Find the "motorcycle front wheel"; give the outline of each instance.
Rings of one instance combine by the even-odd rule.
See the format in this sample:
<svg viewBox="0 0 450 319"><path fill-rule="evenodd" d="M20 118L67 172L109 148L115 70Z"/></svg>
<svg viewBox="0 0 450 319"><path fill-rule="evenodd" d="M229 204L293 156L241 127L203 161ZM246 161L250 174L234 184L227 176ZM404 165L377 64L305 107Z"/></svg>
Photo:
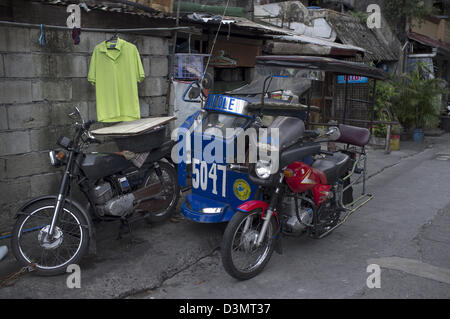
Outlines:
<svg viewBox="0 0 450 319"><path fill-rule="evenodd" d="M12 233L11 246L14 255L19 262L24 266L33 264L39 275L53 275L65 273L69 265L73 264L77 264L88 249L89 235L89 231L87 227L87 223L82 213L75 207L66 202L60 213L57 224L56 223L52 237L48 235L55 208L55 200L43 200L29 206L18 218L16 222Z"/></svg>
<svg viewBox="0 0 450 319"><path fill-rule="evenodd" d="M239 280L247 280L252 278L259 274L264 268L272 255L275 245L276 232L278 228L274 217L272 217L261 245L257 245L257 239L264 222L261 210L259 209L248 213L238 212L235 214L227 226L223 238L221 249L222 262L225 269L229 275Z"/></svg>

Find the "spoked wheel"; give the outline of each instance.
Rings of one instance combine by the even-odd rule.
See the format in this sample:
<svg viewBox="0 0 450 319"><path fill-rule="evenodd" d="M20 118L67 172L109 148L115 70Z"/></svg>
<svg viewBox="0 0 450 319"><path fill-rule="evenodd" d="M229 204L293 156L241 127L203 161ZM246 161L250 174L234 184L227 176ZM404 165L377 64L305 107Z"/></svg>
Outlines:
<svg viewBox="0 0 450 319"><path fill-rule="evenodd" d="M222 262L225 269L232 277L241 280L247 280L253 278L261 272L269 260L273 252L275 245L275 239L278 227L274 217L272 217L261 245L257 245L257 239L263 224L262 213L260 209L247 213L239 212L235 214L227 226L225 231L221 248Z"/></svg>
<svg viewBox="0 0 450 319"><path fill-rule="evenodd" d="M77 264L88 249L89 236L87 224L81 212L75 207L66 202L60 214L52 236L48 235L55 207L55 200L44 200L31 205L18 219L13 230L11 244L13 253L18 261L23 265L35 264L38 274L44 275L53 275L66 272L67 266L71 264Z"/></svg>
<svg viewBox="0 0 450 319"><path fill-rule="evenodd" d="M138 209L145 211L148 215L146 218L147 222L151 223L162 222L170 218L173 214L178 202L180 195L180 189L178 184L176 171L174 167L168 163L162 161L158 163L162 174L159 178L156 169L153 168L146 179L144 187L149 187L148 189L152 199L144 201L139 205Z"/></svg>

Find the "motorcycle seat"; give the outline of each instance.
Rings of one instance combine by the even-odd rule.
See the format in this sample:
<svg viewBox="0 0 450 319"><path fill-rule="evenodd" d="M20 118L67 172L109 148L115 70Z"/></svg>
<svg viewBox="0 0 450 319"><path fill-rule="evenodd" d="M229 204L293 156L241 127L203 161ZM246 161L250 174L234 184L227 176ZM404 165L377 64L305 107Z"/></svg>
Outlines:
<svg viewBox="0 0 450 319"><path fill-rule="evenodd" d="M356 146L363 147L369 143L371 134L368 129L346 125L340 124L339 129L341 134L340 138L336 142L354 145Z"/></svg>
<svg viewBox="0 0 450 319"><path fill-rule="evenodd" d="M327 156L326 158L317 160L313 163L312 167L315 169L320 171L324 173L327 179L328 184L331 185L337 182L340 177L344 176L349 167L350 160L349 156L339 152L333 154L333 156Z"/></svg>

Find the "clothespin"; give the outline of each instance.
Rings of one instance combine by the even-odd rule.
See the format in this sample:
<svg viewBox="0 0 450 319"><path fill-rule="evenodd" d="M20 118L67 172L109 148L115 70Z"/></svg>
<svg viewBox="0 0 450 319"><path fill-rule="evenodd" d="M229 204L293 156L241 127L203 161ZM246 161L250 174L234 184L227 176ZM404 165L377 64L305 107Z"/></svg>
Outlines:
<svg viewBox="0 0 450 319"><path fill-rule="evenodd" d="M43 28L43 24L41 24L41 32L38 42L39 40L39 45L43 47L45 46L47 42L45 36Z"/></svg>

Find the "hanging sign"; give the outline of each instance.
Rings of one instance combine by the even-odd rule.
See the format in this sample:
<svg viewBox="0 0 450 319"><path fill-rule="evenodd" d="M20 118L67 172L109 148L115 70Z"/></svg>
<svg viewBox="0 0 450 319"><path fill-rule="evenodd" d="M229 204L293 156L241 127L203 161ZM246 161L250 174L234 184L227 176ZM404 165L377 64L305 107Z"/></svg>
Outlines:
<svg viewBox="0 0 450 319"><path fill-rule="evenodd" d="M346 75L342 75L338 76L338 83L341 84L345 84L346 82L347 77L348 79L348 83L352 84L361 83L368 83L368 78L366 77L358 76L350 75L352 76Z"/></svg>

